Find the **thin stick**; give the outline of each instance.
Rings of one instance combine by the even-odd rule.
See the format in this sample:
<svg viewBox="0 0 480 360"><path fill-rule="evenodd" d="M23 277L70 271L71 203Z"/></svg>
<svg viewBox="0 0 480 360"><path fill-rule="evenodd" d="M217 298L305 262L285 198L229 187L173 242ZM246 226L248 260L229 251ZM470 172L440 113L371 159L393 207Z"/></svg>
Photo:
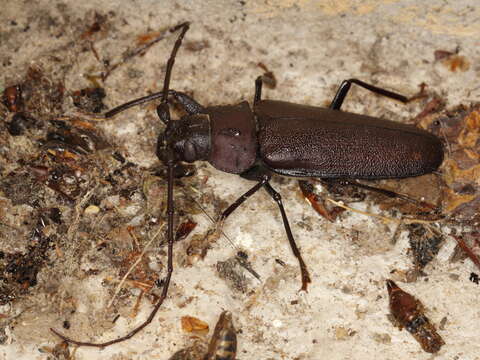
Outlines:
<svg viewBox="0 0 480 360"><path fill-rule="evenodd" d="M381 215L370 213L355 209L334 200L330 198L325 199L335 205L350 211L367 216L374 217L380 219L385 222L391 222L399 224L403 223L404 224L411 224L416 223L425 224L429 224L442 221L441 219L433 220L427 220L408 218L397 219L383 216Z"/></svg>
<svg viewBox="0 0 480 360"><path fill-rule="evenodd" d="M217 224L217 223L213 218L201 205L194 197L190 195L183 189L182 189L185 196L187 197L194 202L197 206L204 214L210 221L213 224ZM221 233L234 249L238 251L239 247L227 236L222 227L220 230ZM191 186L190 189L197 193L201 193L200 191Z"/></svg>
<svg viewBox="0 0 480 360"><path fill-rule="evenodd" d="M480 269L480 261L478 257L469 247L462 238L454 235L451 235L456 241L458 245L467 255L474 264Z"/></svg>
<svg viewBox="0 0 480 360"><path fill-rule="evenodd" d="M178 25L176 27L168 29L164 31L155 38L147 43L140 46L132 50L128 51L122 56L121 60L112 65L107 68L105 73L102 74L102 80L105 81L112 72L120 66L138 55L143 54L151 47L166 37L169 32L174 32L178 29ZM98 55L95 56L98 57ZM95 50L94 53L95 55Z"/></svg>
<svg viewBox="0 0 480 360"><path fill-rule="evenodd" d="M107 309L111 307L116 297L123 287L123 285L125 282L127 278L134 269L140 262L149 247L153 241L163 229L165 224L162 224L161 226L155 235L151 238L142 251L135 262L133 263L127 272L123 277L117 286L113 296L112 297L110 301L107 305Z"/></svg>
<svg viewBox="0 0 480 360"><path fill-rule="evenodd" d="M99 184L95 184L90 190L85 193L85 194L79 202L75 207L75 213L74 220L71 225L67 231L67 240L72 241L78 227L79 220L82 212L81 211L82 208L88 201L92 196L96 190L98 185Z"/></svg>

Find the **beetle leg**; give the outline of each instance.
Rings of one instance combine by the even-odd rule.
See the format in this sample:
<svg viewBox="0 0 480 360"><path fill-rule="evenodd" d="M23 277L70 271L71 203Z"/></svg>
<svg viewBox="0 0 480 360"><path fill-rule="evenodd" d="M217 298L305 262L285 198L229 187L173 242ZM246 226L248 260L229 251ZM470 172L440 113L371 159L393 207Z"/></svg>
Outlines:
<svg viewBox="0 0 480 360"><path fill-rule="evenodd" d="M262 76L259 76L255 81L255 90L254 101L254 105L261 100L261 96L262 88L263 83Z"/></svg>
<svg viewBox="0 0 480 360"><path fill-rule="evenodd" d="M311 282L310 276L306 265L296 244L284 209L280 194L273 189L269 183L271 176L266 174L262 174L259 182L240 197L223 212L219 217L218 224L222 224L229 215L234 211L250 197L262 187L264 187L269 194L277 203L279 207L284 225L291 248L300 265L302 281L302 285L301 290L307 291L308 284ZM250 175L245 174L246 178L252 179Z"/></svg>
<svg viewBox="0 0 480 360"><path fill-rule="evenodd" d="M272 186L267 181L264 185L264 187L269 194L277 204L279 207L285 229L290 245L295 257L297 258L300 266L302 280L302 284L301 291L307 291L308 284L312 282L306 265L301 255L300 251L295 242L282 201L281 196L278 192L274 190Z"/></svg>
<svg viewBox="0 0 480 360"><path fill-rule="evenodd" d="M220 216L217 223L221 223L234 211L244 202L251 196L256 192L270 180L270 176L268 175L263 175L261 179L258 183L245 193L241 196L224 211Z"/></svg>
<svg viewBox="0 0 480 360"><path fill-rule="evenodd" d="M329 107L330 109L339 110L342 105L345 98L352 84L356 84L374 93L396 100L406 103L410 100L404 96L369 84L357 79L349 79L343 81L338 89L336 94Z"/></svg>

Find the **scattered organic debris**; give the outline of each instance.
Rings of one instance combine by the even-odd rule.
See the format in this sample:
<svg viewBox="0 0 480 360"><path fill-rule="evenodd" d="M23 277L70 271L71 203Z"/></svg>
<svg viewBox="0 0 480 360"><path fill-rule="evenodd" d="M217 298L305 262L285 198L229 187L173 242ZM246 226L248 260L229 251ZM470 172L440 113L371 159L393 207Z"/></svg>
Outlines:
<svg viewBox="0 0 480 360"><path fill-rule="evenodd" d="M102 100L105 95L102 87L87 88L77 91L65 90L64 73L56 69L52 72L39 65L32 65L23 77L19 76L0 95L0 115L4 129L0 133L0 141L3 146L0 156L0 236L3 240L0 252L0 304L4 305L30 294L38 282L38 274L43 271L75 277L105 275L105 286L120 286L110 302L123 307L131 287L142 290L129 316L135 316L144 292L155 300L155 290L162 272L150 267L151 259L144 252L158 253L158 242L153 250L148 248L153 236L164 224L158 219L163 207L152 208L145 205L145 199L142 195L142 178L151 170L142 168L126 160L124 147L114 142L111 146L104 136L102 123L87 121L70 114L67 93L83 112L96 112L104 110ZM80 300L67 290L58 291L61 282L44 285L49 276L44 276L39 291L51 291L50 311L63 319L73 331L78 331L76 307ZM84 35L84 40L91 40L107 27L101 18ZM179 239L188 236L196 224L188 220L178 232ZM128 231L137 228L139 233L148 234L132 241ZM15 316L4 320L6 326L18 321ZM112 308L105 307L105 318L111 319ZM177 204L186 203L180 193ZM47 312L49 306L39 305ZM125 244L133 244L129 249L125 248ZM58 303L70 305L58 307ZM113 269L118 272L108 274ZM60 70L68 71L67 67Z"/></svg>
<svg viewBox="0 0 480 360"><path fill-rule="evenodd" d="M49 226L49 221L46 216L40 216L28 239L28 244L25 252L16 252L12 253L0 252L0 280L2 284L0 295L0 305L4 305L11 302L19 295L27 293L30 287L37 285L37 275L44 265L49 256L53 239L44 233L46 227Z"/></svg>
<svg viewBox="0 0 480 360"><path fill-rule="evenodd" d="M236 330L233 324L232 315L230 312L224 311L221 314L217 323L209 345L207 354L203 360L214 360L218 359L235 360L236 356L237 344Z"/></svg>
<svg viewBox="0 0 480 360"><path fill-rule="evenodd" d="M93 17L93 22L90 23L87 27L87 28L80 36L81 39L85 39L90 40L97 34L103 31L105 31L108 26L107 20L107 16L104 15L97 12L94 12Z"/></svg>
<svg viewBox="0 0 480 360"><path fill-rule="evenodd" d="M217 262L217 268L218 276L226 281L229 286L233 289L242 293L246 293L248 289L248 281L244 273L244 268L239 262L236 255L224 261Z"/></svg>
<svg viewBox="0 0 480 360"><path fill-rule="evenodd" d="M187 220L178 226L177 231L175 235L175 241L179 241L185 239L195 228L197 224L191 220Z"/></svg>
<svg viewBox="0 0 480 360"><path fill-rule="evenodd" d="M168 360L202 360L207 350L207 346L205 342L201 340L196 339L193 344L185 348L178 351L171 356Z"/></svg>
<svg viewBox="0 0 480 360"><path fill-rule="evenodd" d="M208 333L209 329L208 323L205 322L195 317L189 316L183 316L181 319L182 329L184 332L197 334L200 335L204 335Z"/></svg>
<svg viewBox="0 0 480 360"><path fill-rule="evenodd" d="M480 223L480 215L478 211L480 204L480 168L480 105L473 105L469 107L462 106L449 110L442 110L428 115L420 121L420 125L434 133L445 140L446 151L448 155L444 161L442 178L447 188L442 200L443 210L450 218L459 224L467 226Z"/></svg>
<svg viewBox="0 0 480 360"><path fill-rule="evenodd" d="M454 50L456 51L440 50L435 50L434 53L434 57L435 61L438 61L443 60L452 56L458 54L458 53L460 49L458 47Z"/></svg>
<svg viewBox="0 0 480 360"><path fill-rule="evenodd" d="M102 102L106 95L105 90L100 87L93 87L89 88L85 88L80 90L75 91L71 94L73 101L74 105L83 111L90 113L99 113L106 109L106 107Z"/></svg>
<svg viewBox="0 0 480 360"><path fill-rule="evenodd" d="M475 104L468 107L460 106L450 110L441 110L431 113L420 120L420 125L436 134L444 139L448 156L444 161L442 177L446 187L443 192L442 201L443 212L447 217L446 221L463 229L476 228L480 222L480 183L477 179L480 179L480 104ZM452 235L457 242L457 248L451 261L457 260L460 254L467 256L480 268L480 261L478 253L478 232L465 230L459 234Z"/></svg>
<svg viewBox="0 0 480 360"><path fill-rule="evenodd" d="M405 225L408 232L410 247L414 261L415 269L420 272L438 253L444 241L444 237L439 233L433 232L430 227L427 227L423 224L416 223L416 224Z"/></svg>
<svg viewBox="0 0 480 360"><path fill-rule="evenodd" d="M437 353L445 343L441 337L437 332L434 325L430 323L428 319L424 314L423 304L411 295L401 289L391 280L387 280L387 286L389 297L390 311L396 325L400 330L406 328L420 344L423 350L429 353Z"/></svg>
<svg viewBox="0 0 480 360"><path fill-rule="evenodd" d="M20 108L22 104L22 98L21 94L22 94L21 86L19 85L13 85L4 89L3 96L3 102L6 107L7 107L8 111L16 113L16 112L20 111Z"/></svg>
<svg viewBox="0 0 480 360"><path fill-rule="evenodd" d="M479 275L473 272L470 275L469 280L478 285L480 283L480 279Z"/></svg>
<svg viewBox="0 0 480 360"><path fill-rule="evenodd" d="M457 250L456 248L453 257L452 255L452 260L458 257L460 250L463 254L461 255L468 257L476 265L479 270L480 268L480 261L479 257L465 241L464 238L471 238L472 233L466 233L461 236L451 235L457 242ZM478 241L479 233L475 232L474 242L476 240L475 248L478 248Z"/></svg>
<svg viewBox="0 0 480 360"><path fill-rule="evenodd" d="M67 342L62 342L58 344L53 348L47 347L43 347L39 349L41 353L46 353L50 354L54 357L53 358L49 357L46 359L51 360L75 360L75 350L71 353Z"/></svg>
<svg viewBox="0 0 480 360"><path fill-rule="evenodd" d="M435 61L439 61L452 72L456 72L458 71L465 72L470 68L470 64L468 60L465 56L459 55L459 47L454 52L443 50L435 50L434 55Z"/></svg>
<svg viewBox="0 0 480 360"><path fill-rule="evenodd" d="M173 31L173 28L168 28L161 31L155 32L151 32L147 34L142 35L138 37L137 46L133 49L125 51L120 60L119 60L111 65L107 66L106 71L102 73L101 77L104 82L111 74L115 70L125 63L129 61L133 58L137 56L145 54L152 46L164 39L165 39L168 34Z"/></svg>
<svg viewBox="0 0 480 360"><path fill-rule="evenodd" d="M329 221L334 222L337 216L345 210L339 207L332 207L328 208L322 198L314 193L313 184L308 181L299 180L298 182L303 196L310 204L317 213Z"/></svg>
<svg viewBox="0 0 480 360"><path fill-rule="evenodd" d="M183 349L176 352L169 360L236 360L237 340L236 331L233 322L231 312L225 311L220 315L209 343L208 349L203 338L195 338L193 344ZM201 330L200 335L205 335L208 331L208 324L194 317L186 316L182 318L182 328L185 332L190 333L195 332L195 328L199 326Z"/></svg>
<svg viewBox="0 0 480 360"><path fill-rule="evenodd" d="M236 255L236 258L239 264L251 274L260 281L260 276L253 268L249 260L248 259L248 255L246 252L242 251L238 251Z"/></svg>

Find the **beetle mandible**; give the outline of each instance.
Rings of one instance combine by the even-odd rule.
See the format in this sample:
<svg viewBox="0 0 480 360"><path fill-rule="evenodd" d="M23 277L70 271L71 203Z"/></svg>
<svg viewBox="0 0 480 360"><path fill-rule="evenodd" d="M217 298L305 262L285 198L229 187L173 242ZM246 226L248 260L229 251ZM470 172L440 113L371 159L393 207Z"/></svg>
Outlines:
<svg viewBox="0 0 480 360"><path fill-rule="evenodd" d="M81 342L67 337L55 330L50 329L65 341L82 346L103 347L129 339L144 328L152 321L166 297L173 271L173 218L174 212L173 189L175 167L182 162L208 161L217 169L257 182L254 186L240 197L221 214L219 222L223 221L254 193L263 187L278 205L290 246L300 265L302 284L301 290L306 290L311 281L308 269L295 242L280 195L270 184L271 176L276 175L304 178L345 179L379 179L412 177L434 172L441 164L444 156L442 143L436 136L415 127L373 117L340 111L342 104L352 84L358 85L374 93L406 103L409 98L355 79L344 80L328 108L315 107L271 100L261 100L262 78L256 78L253 110L245 100L235 105L212 106L204 107L184 93L170 89L170 79L176 55L190 24L186 22L171 29L172 32L181 30L168 60L162 91L123 104L105 113L105 117L109 118L131 107L160 98L161 102L157 107L157 114L166 127L158 137L156 155L167 166L168 266L161 295L147 319L126 335L104 343ZM172 97L188 114L173 122L170 117L169 102Z"/></svg>

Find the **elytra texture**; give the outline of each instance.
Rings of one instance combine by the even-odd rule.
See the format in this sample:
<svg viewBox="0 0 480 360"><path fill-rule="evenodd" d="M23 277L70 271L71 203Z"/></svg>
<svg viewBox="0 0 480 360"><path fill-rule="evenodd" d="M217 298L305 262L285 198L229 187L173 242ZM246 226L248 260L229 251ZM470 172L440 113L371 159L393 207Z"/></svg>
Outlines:
<svg viewBox="0 0 480 360"><path fill-rule="evenodd" d="M254 107L259 128L258 135L260 156L266 166L275 172L284 175L304 177L378 179L410 177L432 172L438 168L443 160L443 148L439 138L421 129L411 126L377 118L335 110L301 105L278 101L263 100Z"/></svg>

